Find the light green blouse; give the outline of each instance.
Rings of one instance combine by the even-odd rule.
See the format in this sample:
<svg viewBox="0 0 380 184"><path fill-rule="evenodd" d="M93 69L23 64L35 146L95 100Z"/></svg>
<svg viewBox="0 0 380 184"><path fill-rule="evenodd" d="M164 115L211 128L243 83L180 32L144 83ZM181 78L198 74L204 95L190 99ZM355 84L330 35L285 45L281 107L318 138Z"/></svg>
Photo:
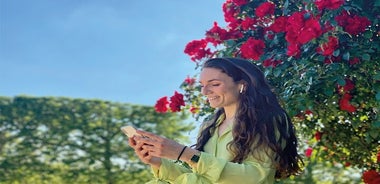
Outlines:
<svg viewBox="0 0 380 184"><path fill-rule="evenodd" d="M232 158L232 154L227 150L227 144L233 139L232 134L232 125L227 127L224 133L220 136L218 134L218 130L214 131L212 136L204 147L204 152L201 152L199 161L195 168L190 169L174 162L172 160L162 159L162 163L159 170L153 169L155 180L148 182L150 184L161 184L165 183L182 184L270 184L274 183L275 170L272 166L272 159L267 156L264 152L260 153L260 160L255 159L252 155L240 164L231 162ZM225 117L219 117L217 124L218 128L224 118Z"/></svg>

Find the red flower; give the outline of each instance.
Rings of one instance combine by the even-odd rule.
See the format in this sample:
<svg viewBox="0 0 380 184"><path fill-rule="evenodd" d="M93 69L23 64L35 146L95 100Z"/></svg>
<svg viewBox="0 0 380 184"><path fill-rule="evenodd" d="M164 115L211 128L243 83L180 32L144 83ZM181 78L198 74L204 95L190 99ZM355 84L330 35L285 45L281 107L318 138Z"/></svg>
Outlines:
<svg viewBox="0 0 380 184"><path fill-rule="evenodd" d="M308 109L308 110L305 111L305 114L308 115L312 115L314 113L312 111Z"/></svg>
<svg viewBox="0 0 380 184"><path fill-rule="evenodd" d="M224 18L227 23L229 22L233 22L236 21L236 18L240 11L240 8L234 3L230 0L227 0L223 5L222 9L223 9L224 14Z"/></svg>
<svg viewBox="0 0 380 184"><path fill-rule="evenodd" d="M287 20L287 24L286 31L289 32L296 32L304 27L304 16L305 12L296 12L289 16ZM288 42L290 41L288 40L287 40Z"/></svg>
<svg viewBox="0 0 380 184"><path fill-rule="evenodd" d="M319 21L315 18L310 18L305 21L305 23L303 29L300 30L297 41L302 44L304 44L310 41L315 38L319 37L322 33L322 30Z"/></svg>
<svg viewBox="0 0 380 184"><path fill-rule="evenodd" d="M266 35L269 40L273 40L275 36L276 35L272 32L269 32L269 29L266 30Z"/></svg>
<svg viewBox="0 0 380 184"><path fill-rule="evenodd" d="M355 85L352 80L351 80L347 78L345 80L345 85L343 86L338 85L337 87L339 95L340 94L344 94L349 92L355 88Z"/></svg>
<svg viewBox="0 0 380 184"><path fill-rule="evenodd" d="M260 57L264 52L265 45L263 40L257 40L251 37L246 41L246 42L242 44L240 50L243 57L247 59L259 60Z"/></svg>
<svg viewBox="0 0 380 184"><path fill-rule="evenodd" d="M323 133L319 131L318 130L315 134L315 139L318 141L320 141Z"/></svg>
<svg viewBox="0 0 380 184"><path fill-rule="evenodd" d="M365 184L379 184L380 182L380 173L379 173L374 170L368 170L363 173L362 178Z"/></svg>
<svg viewBox="0 0 380 184"><path fill-rule="evenodd" d="M344 3L344 0L315 0L315 3L318 9L319 10L328 9L332 10L337 9Z"/></svg>
<svg viewBox="0 0 380 184"><path fill-rule="evenodd" d="M188 76L187 77L184 81L184 83L186 83L188 85L193 85L194 84L196 79L192 78Z"/></svg>
<svg viewBox="0 0 380 184"><path fill-rule="evenodd" d="M297 44L289 44L287 48L287 55L289 56L293 56L297 58L299 57L301 53L300 46Z"/></svg>
<svg viewBox="0 0 380 184"><path fill-rule="evenodd" d="M231 1L237 5L237 6L241 6L247 4L248 2L248 0L233 0Z"/></svg>
<svg viewBox="0 0 380 184"><path fill-rule="evenodd" d="M240 31L240 27L242 23L242 19L239 18L234 20L230 22L229 22L227 26L229 31L233 31L241 33L242 35L244 34Z"/></svg>
<svg viewBox="0 0 380 184"><path fill-rule="evenodd" d="M199 108L195 107L194 108L193 106L189 109L192 114L195 114L199 112Z"/></svg>
<svg viewBox="0 0 380 184"><path fill-rule="evenodd" d="M156 112L164 113L167 112L168 108L167 106L169 103L167 97L168 96L165 96L163 97L158 100L157 101L155 105L155 108Z"/></svg>
<svg viewBox="0 0 380 184"><path fill-rule="evenodd" d="M318 20L317 19L312 17L306 18L306 13L304 12L296 12L291 15L288 19L286 29L286 33L287 31L285 38L289 43L294 44L299 43L304 44L310 41L315 38L319 37L322 33L322 30Z"/></svg>
<svg viewBox="0 0 380 184"><path fill-rule="evenodd" d="M210 30L206 31L206 40L211 43L215 46L223 42L223 41L227 39L227 30L224 29L218 26L217 22L214 22L214 24L212 28Z"/></svg>
<svg viewBox="0 0 380 184"><path fill-rule="evenodd" d="M283 61L271 59L268 59L263 61L263 65L264 67L268 67L272 66L274 68L275 67Z"/></svg>
<svg viewBox="0 0 380 184"><path fill-rule="evenodd" d="M272 65L272 61L274 60L270 59L266 59L268 60L264 60L262 65L265 67L273 66Z"/></svg>
<svg viewBox="0 0 380 184"><path fill-rule="evenodd" d="M356 57L354 58L349 60L349 64L352 65L354 65L360 63L360 59Z"/></svg>
<svg viewBox="0 0 380 184"><path fill-rule="evenodd" d="M357 15L351 14L351 15L346 11L340 15L335 18L335 19L338 23L339 26L343 27L344 31L345 31L352 35L356 35L360 33L364 32L367 26L371 25L371 23L367 17L361 17Z"/></svg>
<svg viewBox="0 0 380 184"><path fill-rule="evenodd" d="M308 109L309 110L304 111L306 112L301 112L296 115L297 117L301 119L306 119L304 118L308 116L312 117L313 116L313 112L312 111Z"/></svg>
<svg viewBox="0 0 380 184"><path fill-rule="evenodd" d="M360 17L355 15L355 16L347 21L349 23L344 27L345 31L346 31L351 34L354 35L364 32L366 27L370 25L371 24L367 17Z"/></svg>
<svg viewBox="0 0 380 184"><path fill-rule="evenodd" d="M329 56L332 55L335 50L339 47L338 40L336 37L331 36L328 38L328 42L326 43L321 44L316 50L319 54L320 53L325 56Z"/></svg>
<svg viewBox="0 0 380 184"><path fill-rule="evenodd" d="M252 18L248 17L246 18L241 22L241 26L243 30L247 30L255 28L254 27L255 22L256 24L256 20Z"/></svg>
<svg viewBox="0 0 380 184"><path fill-rule="evenodd" d="M311 157L313 150L313 148L309 147L305 150L305 156L307 157Z"/></svg>
<svg viewBox="0 0 380 184"><path fill-rule="evenodd" d="M350 105L350 100L352 97L350 94L346 93L345 93L341 99L340 98L339 105L341 110L344 110L351 113L356 111L356 107L351 104Z"/></svg>
<svg viewBox="0 0 380 184"><path fill-rule="evenodd" d="M273 3L269 2L265 2L261 4L256 8L255 12L256 16L261 18L267 15L271 15L274 14L275 6Z"/></svg>
<svg viewBox="0 0 380 184"><path fill-rule="evenodd" d="M228 31L218 26L217 22L214 22L214 25L210 30L206 31L206 41L211 43L215 46L221 43L226 40L233 39L237 39L243 36L243 34L239 31L232 30Z"/></svg>
<svg viewBox="0 0 380 184"><path fill-rule="evenodd" d="M281 17L277 17L274 21L274 22L268 29L276 33L283 32L285 32L286 25L287 21L287 17L283 16L279 16Z"/></svg>
<svg viewBox="0 0 380 184"><path fill-rule="evenodd" d="M336 57L332 55L333 56L327 57L325 58L324 62L325 64L329 64L339 62L342 60L341 56Z"/></svg>
<svg viewBox="0 0 380 184"><path fill-rule="evenodd" d="M188 43L185 48L184 52L190 56L191 56L191 60L194 61L199 60L207 56L212 55L210 49L206 49L207 45L208 42L204 39L200 39L202 40L194 40Z"/></svg>
<svg viewBox="0 0 380 184"><path fill-rule="evenodd" d="M172 112L179 112L181 110L181 106L185 106L185 102L184 101L183 96L182 94L177 92L176 90L174 94L171 98L170 96L170 102L169 106Z"/></svg>

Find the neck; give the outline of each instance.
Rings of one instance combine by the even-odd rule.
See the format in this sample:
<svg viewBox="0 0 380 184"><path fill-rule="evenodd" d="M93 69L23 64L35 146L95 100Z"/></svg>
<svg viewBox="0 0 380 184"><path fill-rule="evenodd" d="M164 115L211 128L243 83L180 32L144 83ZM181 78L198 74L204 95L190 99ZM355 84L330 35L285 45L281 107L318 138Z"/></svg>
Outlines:
<svg viewBox="0 0 380 184"><path fill-rule="evenodd" d="M231 118L231 120L235 118L235 116L236 108L229 108L225 107L224 109L225 117L226 120L230 120Z"/></svg>

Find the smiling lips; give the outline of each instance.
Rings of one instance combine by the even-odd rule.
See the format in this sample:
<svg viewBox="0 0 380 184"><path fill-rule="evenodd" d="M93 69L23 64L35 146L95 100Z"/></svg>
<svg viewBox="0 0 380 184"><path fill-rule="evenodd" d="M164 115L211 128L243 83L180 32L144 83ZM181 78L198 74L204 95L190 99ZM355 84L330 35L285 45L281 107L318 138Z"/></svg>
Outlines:
<svg viewBox="0 0 380 184"><path fill-rule="evenodd" d="M220 97L209 97L208 100L211 101L215 100L216 99Z"/></svg>

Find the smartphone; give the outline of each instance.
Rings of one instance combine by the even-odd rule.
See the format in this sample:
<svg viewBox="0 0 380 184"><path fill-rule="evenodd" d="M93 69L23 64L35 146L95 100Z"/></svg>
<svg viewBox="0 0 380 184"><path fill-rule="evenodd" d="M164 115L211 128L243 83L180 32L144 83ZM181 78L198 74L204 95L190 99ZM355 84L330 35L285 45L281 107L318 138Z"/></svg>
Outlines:
<svg viewBox="0 0 380 184"><path fill-rule="evenodd" d="M140 135L136 132L136 129L132 126L123 126L122 128L121 126L121 131L129 137L132 137L136 135Z"/></svg>

